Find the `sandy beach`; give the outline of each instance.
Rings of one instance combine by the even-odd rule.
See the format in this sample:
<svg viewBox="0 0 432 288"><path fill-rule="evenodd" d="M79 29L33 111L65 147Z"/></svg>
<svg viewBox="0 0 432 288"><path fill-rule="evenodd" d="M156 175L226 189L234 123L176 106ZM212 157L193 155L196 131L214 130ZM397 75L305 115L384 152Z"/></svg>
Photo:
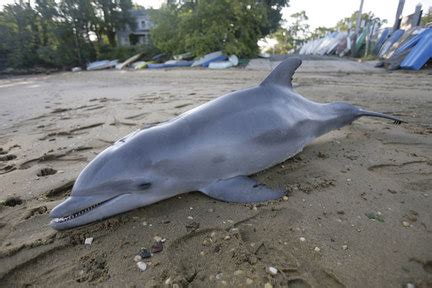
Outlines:
<svg viewBox="0 0 432 288"><path fill-rule="evenodd" d="M197 192L190 193L79 228L58 232L49 227L49 211L69 195L74 181L84 166L100 152L116 140L132 132L167 120L226 93L258 84L277 63L255 59L248 68L217 71L194 69L123 71L100 71L0 78L0 282L2 287L266 287L317 287L432 287L432 77L429 69L417 72L389 71L373 68L373 64L331 59L320 61L306 61L294 76L294 87L301 95L319 102L345 101L376 111L393 114L408 122L398 126L386 120L366 118L319 138L294 158L253 176L271 187L284 187L289 198L252 205L231 204L217 201ZM147 271L139 271L134 259L144 247L150 249L157 237L164 238L163 250L146 259ZM91 245L84 245L84 240L90 237L94 239ZM269 274L269 266L278 269L275 275Z"/></svg>

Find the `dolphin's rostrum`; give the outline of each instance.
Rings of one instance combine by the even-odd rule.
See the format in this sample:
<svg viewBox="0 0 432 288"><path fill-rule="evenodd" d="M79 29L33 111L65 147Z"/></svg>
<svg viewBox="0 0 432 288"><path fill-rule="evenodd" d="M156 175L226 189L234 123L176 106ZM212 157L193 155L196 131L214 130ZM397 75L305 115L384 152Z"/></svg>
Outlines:
<svg viewBox="0 0 432 288"><path fill-rule="evenodd" d="M366 111L350 104L337 102L328 104L316 103L305 98L293 91L291 80L294 73L301 63L301 59L291 58L278 65L259 86L227 94L187 112L167 122L148 129L135 132L119 140L99 154L81 173L75 183L70 197L51 211L50 215L53 219L50 224L55 229L60 230L82 225L133 209L151 204L176 195L193 191L200 191L209 196L223 201L245 203L264 201L278 198L284 195L284 191L277 191L257 183L247 176L272 166L294 156L317 137L335 129L342 127L363 116L370 116L390 119L399 124L401 120L384 114Z"/></svg>

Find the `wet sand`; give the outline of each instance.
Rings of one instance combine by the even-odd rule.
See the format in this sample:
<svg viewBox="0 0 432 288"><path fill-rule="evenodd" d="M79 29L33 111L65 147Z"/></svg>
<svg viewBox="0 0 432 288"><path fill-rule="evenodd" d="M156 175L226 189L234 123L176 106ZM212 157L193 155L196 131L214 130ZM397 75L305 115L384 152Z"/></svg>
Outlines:
<svg viewBox="0 0 432 288"><path fill-rule="evenodd" d="M110 71L67 73L0 79L0 266L1 287L43 286L170 287L262 287L267 283L281 287L405 287L408 282L420 287L432 287L432 85L430 72L387 72L353 61L306 61L294 78L295 89L304 96L320 102L347 101L369 109L397 115L409 123L396 126L388 121L377 119L362 119L348 126L321 137L294 158L253 176L267 185L286 189L289 198L255 205L230 204L216 201L196 192L171 199L80 228L57 233L49 227L49 211L69 194L74 180L85 165L112 142L133 131L162 122L228 92L258 84L276 63L257 62L248 69L233 69L221 71L175 69L155 71ZM147 263L147 271L141 272L133 259L143 247L150 249L156 237L166 238L162 251L143 261ZM92 245L83 245L86 237L94 237ZM278 269L276 276L268 273L268 266Z"/></svg>

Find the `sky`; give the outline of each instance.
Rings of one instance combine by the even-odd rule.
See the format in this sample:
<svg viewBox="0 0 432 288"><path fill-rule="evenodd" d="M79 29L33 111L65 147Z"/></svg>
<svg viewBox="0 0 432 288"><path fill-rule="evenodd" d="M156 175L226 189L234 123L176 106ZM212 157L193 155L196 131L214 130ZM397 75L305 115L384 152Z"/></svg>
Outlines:
<svg viewBox="0 0 432 288"><path fill-rule="evenodd" d="M360 0L290 0L289 7L283 10L283 18L289 20L289 15L304 10L309 18L308 23L312 29L321 26L331 27L336 25L337 21L352 14L354 11L359 10ZM388 25L392 26L394 19L398 3L398 0L364 0L363 12L367 12L371 11L378 17L388 20ZM404 10L402 15L408 15L413 13L416 5L421 2L425 13L432 5L432 0L405 0ZM133 2L143 6L156 8L160 7L163 0L133 0ZM3 5L14 2L14 0L0 0L0 6Z"/></svg>

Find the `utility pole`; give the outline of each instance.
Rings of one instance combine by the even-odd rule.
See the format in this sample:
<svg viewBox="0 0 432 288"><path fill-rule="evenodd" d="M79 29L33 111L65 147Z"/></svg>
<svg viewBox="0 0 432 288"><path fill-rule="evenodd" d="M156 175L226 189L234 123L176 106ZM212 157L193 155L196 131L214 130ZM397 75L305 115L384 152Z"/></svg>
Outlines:
<svg viewBox="0 0 432 288"><path fill-rule="evenodd" d="M406 0L399 0L398 8L397 9L396 13L395 20L393 28L393 31L396 31L400 26L400 18L404 7L405 1Z"/></svg>
<svg viewBox="0 0 432 288"><path fill-rule="evenodd" d="M360 0L360 7L357 14L356 26L355 33L353 41L352 50L352 56L356 57L358 52L356 48L357 37L358 37L360 31L361 19L363 6L364 0Z"/></svg>
<svg viewBox="0 0 432 288"><path fill-rule="evenodd" d="M358 11L356 24L356 28L355 32L357 36L358 35L360 31L361 19L362 12L364 1L365 0L361 0L360 5L359 11Z"/></svg>

